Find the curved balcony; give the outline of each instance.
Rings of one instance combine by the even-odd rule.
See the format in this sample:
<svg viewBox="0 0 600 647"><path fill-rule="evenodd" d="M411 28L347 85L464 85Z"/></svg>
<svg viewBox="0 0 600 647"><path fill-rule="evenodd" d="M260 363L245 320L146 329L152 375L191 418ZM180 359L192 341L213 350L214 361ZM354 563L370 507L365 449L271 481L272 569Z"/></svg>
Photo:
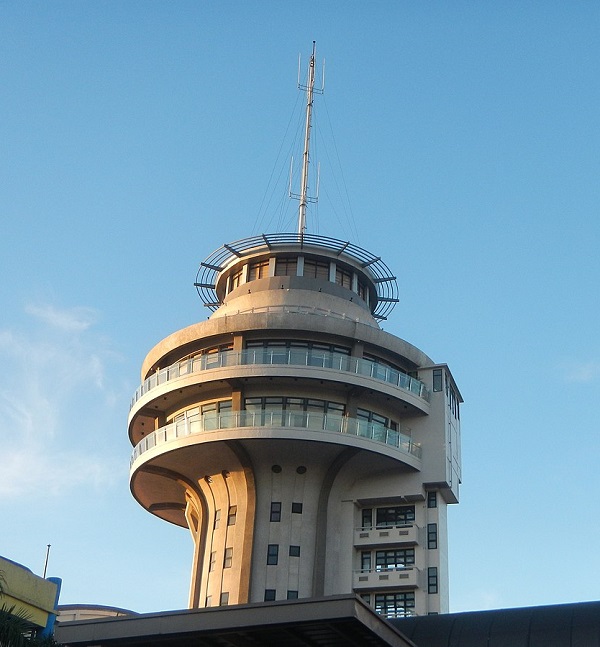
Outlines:
<svg viewBox="0 0 600 647"><path fill-rule="evenodd" d="M429 392L424 383L396 369L366 359L356 358L340 353L322 351L316 352L311 349L282 349L252 349L239 352L229 351L186 358L163 369L147 378L136 391L131 401L130 410L142 396L158 386L183 376L200 373L206 370L223 367L255 365L265 365L310 366L318 368L326 368L366 376L396 386L429 402Z"/></svg>
<svg viewBox="0 0 600 647"><path fill-rule="evenodd" d="M134 463L142 454L156 446L187 436L223 429L231 429L249 427L283 427L342 433L369 439L393 447L410 456L421 459L421 446L406 435L379 424L349 417L318 412L295 412L279 409L277 410L245 411L234 412L197 414L188 418L167 425L156 430L141 440L135 447L132 454L130 465Z"/></svg>

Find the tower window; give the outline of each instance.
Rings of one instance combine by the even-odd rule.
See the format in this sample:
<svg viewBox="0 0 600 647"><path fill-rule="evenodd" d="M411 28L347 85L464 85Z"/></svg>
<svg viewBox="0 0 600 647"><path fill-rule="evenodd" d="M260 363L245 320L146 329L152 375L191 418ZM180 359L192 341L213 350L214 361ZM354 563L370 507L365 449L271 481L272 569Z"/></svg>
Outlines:
<svg viewBox="0 0 600 647"><path fill-rule="evenodd" d="M281 522L281 502L271 502L270 517L270 522Z"/></svg>
<svg viewBox="0 0 600 647"><path fill-rule="evenodd" d="M275 544L269 544L268 546L267 561L267 565L278 565L278 559L279 545Z"/></svg>
<svg viewBox="0 0 600 647"><path fill-rule="evenodd" d="M286 258L277 258L275 266L275 276L296 276L297 272L297 258L293 257L288 257Z"/></svg>
<svg viewBox="0 0 600 647"><path fill-rule="evenodd" d="M343 269L336 266L336 284L346 288L351 289L352 285L352 272Z"/></svg>
<svg viewBox="0 0 600 647"><path fill-rule="evenodd" d="M235 525L237 516L237 506L230 506L229 510L228 519L228 526Z"/></svg>
<svg viewBox="0 0 600 647"><path fill-rule="evenodd" d="M304 271L303 275L307 277L320 279L328 281L329 279L329 263L325 262L322 262L310 259L304 259Z"/></svg>
<svg viewBox="0 0 600 647"><path fill-rule="evenodd" d="M427 545L428 549L437 549L438 545L437 524L435 523L431 523L427 525Z"/></svg>
<svg viewBox="0 0 600 647"><path fill-rule="evenodd" d="M214 570L216 563L216 552L211 552L210 557L209 568L209 572L215 571Z"/></svg>
<svg viewBox="0 0 600 647"><path fill-rule="evenodd" d="M225 549L224 559L224 563L223 567L226 568L231 568L232 564L233 548L229 547Z"/></svg>
<svg viewBox="0 0 600 647"><path fill-rule="evenodd" d="M269 272L269 259L264 260L252 263L249 266L249 271L248 280L251 281L262 278L267 277Z"/></svg>
<svg viewBox="0 0 600 647"><path fill-rule="evenodd" d="M214 528L215 530L219 528L221 515L221 510L219 509L215 511L214 524Z"/></svg>

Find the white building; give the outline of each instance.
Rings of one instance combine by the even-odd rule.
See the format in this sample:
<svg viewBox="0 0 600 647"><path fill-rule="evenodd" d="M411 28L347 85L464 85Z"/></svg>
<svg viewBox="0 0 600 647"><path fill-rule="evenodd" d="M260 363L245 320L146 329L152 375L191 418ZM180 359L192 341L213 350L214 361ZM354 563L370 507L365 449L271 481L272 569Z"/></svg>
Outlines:
<svg viewBox="0 0 600 647"><path fill-rule="evenodd" d="M387 617L448 612L447 505L457 502L460 477L460 393L446 364L437 364L415 347L378 327L397 301L396 281L383 261L357 246L334 239L300 233L263 235L222 246L201 265L196 286L206 305L214 311L210 318L170 335L151 350L143 363L140 388L135 394L129 416L129 436L134 447L131 465L131 489L138 502L153 514L190 530L194 545L189 606L193 608L356 593Z"/></svg>

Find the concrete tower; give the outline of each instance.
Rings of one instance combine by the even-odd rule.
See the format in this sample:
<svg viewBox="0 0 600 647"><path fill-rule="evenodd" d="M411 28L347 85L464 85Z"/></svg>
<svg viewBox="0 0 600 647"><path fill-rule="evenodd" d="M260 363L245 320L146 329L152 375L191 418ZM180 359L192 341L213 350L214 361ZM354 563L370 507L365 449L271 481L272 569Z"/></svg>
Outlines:
<svg viewBox="0 0 600 647"><path fill-rule="evenodd" d="M191 608L341 594L356 592L383 615L397 616L448 611L447 504L457 503L460 478L460 394L447 365L434 363L421 350L379 328L397 301L397 282L381 259L350 243L305 233L306 184L303 180L299 233L262 235L225 245L202 262L196 285L205 305L214 312L208 319L170 335L151 350L142 365L141 384L133 399L128 424L133 450L130 478L132 494L147 511L190 530L194 547L189 604ZM309 77L305 155L307 165L313 85ZM314 49L311 64L314 81Z"/></svg>

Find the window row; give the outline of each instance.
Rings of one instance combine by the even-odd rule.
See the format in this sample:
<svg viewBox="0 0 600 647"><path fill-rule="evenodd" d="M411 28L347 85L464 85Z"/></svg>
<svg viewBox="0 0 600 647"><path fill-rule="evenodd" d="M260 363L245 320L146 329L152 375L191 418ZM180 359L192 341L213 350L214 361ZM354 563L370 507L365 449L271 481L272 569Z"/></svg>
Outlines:
<svg viewBox="0 0 600 647"><path fill-rule="evenodd" d="M274 264L273 276L301 276L318 279L325 281L332 281L343 287L356 292L366 302L368 292L367 285L356 276L356 281L354 285L354 273L351 268L335 263L335 277L331 275L331 264L327 261L302 257L301 272L299 266L298 257L290 256L288 257L276 257ZM251 262L247 265L237 269L229 278L229 291L234 290L245 282L244 276L247 271L247 282L252 281L270 276L271 260L267 258Z"/></svg>
<svg viewBox="0 0 600 647"><path fill-rule="evenodd" d="M270 522L281 522L282 502L271 502L270 513ZM292 502L291 507L291 512L294 514L302 514L303 508L303 504L300 502Z"/></svg>
<svg viewBox="0 0 600 647"><path fill-rule="evenodd" d="M264 601L276 601L276 589L265 589ZM286 599L290 600L293 599L298 599L298 590L287 590Z"/></svg>
<svg viewBox="0 0 600 647"><path fill-rule="evenodd" d="M394 591L382 593L370 593L362 594L361 598L366 602L374 607L376 612L382 616L392 618L410 616L414 615L415 601L415 593L411 591Z"/></svg>
<svg viewBox="0 0 600 647"><path fill-rule="evenodd" d="M269 544L267 552L267 565L278 565L279 555L279 544ZM290 545L288 553L290 557L300 557L300 545Z"/></svg>
<svg viewBox="0 0 600 647"><path fill-rule="evenodd" d="M405 505L403 506L394 506L375 508L362 508L362 515L361 526L366 529L373 528L374 522L376 528L395 527L409 526L415 523L415 505Z"/></svg>
<svg viewBox="0 0 600 647"><path fill-rule="evenodd" d="M376 571L399 570L413 566L415 563L415 548L402 548L398 549L367 551L361 551L361 570L369 572L374 570Z"/></svg>

